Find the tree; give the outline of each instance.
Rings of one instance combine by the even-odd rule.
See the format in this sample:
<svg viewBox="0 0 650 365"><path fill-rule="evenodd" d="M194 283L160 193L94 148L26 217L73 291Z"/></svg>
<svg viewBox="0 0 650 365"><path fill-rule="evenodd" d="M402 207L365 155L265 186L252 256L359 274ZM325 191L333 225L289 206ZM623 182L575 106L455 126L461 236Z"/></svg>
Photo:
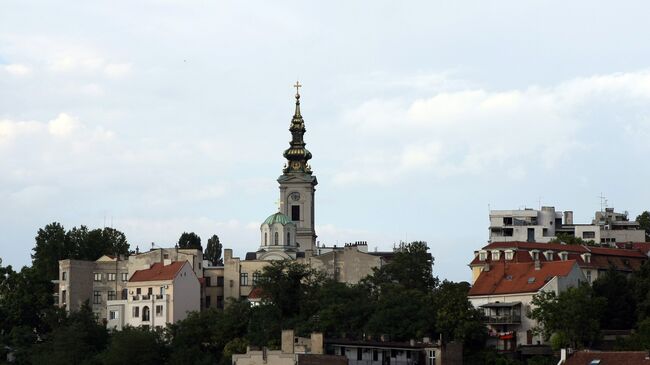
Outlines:
<svg viewBox="0 0 650 365"><path fill-rule="evenodd" d="M222 257L222 245L217 235L213 235L207 242L207 246L204 254L204 258L211 262L214 265L222 264L221 255Z"/></svg>
<svg viewBox="0 0 650 365"><path fill-rule="evenodd" d="M198 249L203 250L201 243L201 239L196 233L192 232L188 233L189 232L184 232L180 237L178 241L178 247L185 249Z"/></svg>
<svg viewBox="0 0 650 365"><path fill-rule="evenodd" d="M426 242L420 241L416 241L406 245L399 251L394 256L388 264L374 270L373 275L368 278L369 282L375 286L381 285L383 283L396 283L408 288L429 292L436 288L439 282L438 278L433 276L432 269L434 259L428 252L428 248Z"/></svg>
<svg viewBox="0 0 650 365"><path fill-rule="evenodd" d="M432 335L434 331L433 320L434 315L432 310L431 299L432 293L425 293L419 290L406 287L402 285L393 283L388 283L381 286L381 291L377 293L375 307L365 327L366 331L375 336L388 335L390 340L401 341Z"/></svg>
<svg viewBox="0 0 650 365"><path fill-rule="evenodd" d="M480 311L474 308L467 298L470 287L470 283L464 282L456 283L445 280L435 291L434 296L435 320L436 331L441 334L444 342L456 340L463 342L465 351L476 351L483 347L486 339L486 333L485 328Z"/></svg>
<svg viewBox="0 0 650 365"><path fill-rule="evenodd" d="M616 329L618 330L634 328L636 320L636 303L632 286L630 282L625 275L614 269L610 268L604 275L599 276L597 280L593 283L593 288L595 295L606 299L605 315L601 319L601 327L607 329Z"/></svg>
<svg viewBox="0 0 650 365"><path fill-rule="evenodd" d="M37 235L35 238L36 243L33 249L32 259L33 267L46 278L52 280L57 279L59 271L58 261L62 259L68 258L73 254L73 250L67 242L65 229L59 222L54 222L38 230Z"/></svg>
<svg viewBox="0 0 650 365"><path fill-rule="evenodd" d="M111 334L109 345L97 358L100 363L106 365L133 364L154 365L163 363L166 353L166 349L161 331L153 331L139 327L133 327L127 326L120 331L116 331Z"/></svg>
<svg viewBox="0 0 650 365"><path fill-rule="evenodd" d="M598 339L600 331L600 319L604 312L606 304L606 299L595 296L591 287L583 282L580 286L569 288L557 296L554 292L541 292L535 295L531 303L534 308L530 313L529 317L538 321L536 332L541 333L548 339L554 333L558 333L566 338L567 343L561 344L577 348L589 345Z"/></svg>
<svg viewBox="0 0 650 365"><path fill-rule="evenodd" d="M569 245L593 245L596 243L592 240L586 241L579 237L562 232L558 232L555 239L550 240L549 243L563 243Z"/></svg>
<svg viewBox="0 0 650 365"><path fill-rule="evenodd" d="M638 222L641 229L645 230L646 234L645 239L646 242L650 240L650 213L649 211L645 211L636 217L636 221Z"/></svg>

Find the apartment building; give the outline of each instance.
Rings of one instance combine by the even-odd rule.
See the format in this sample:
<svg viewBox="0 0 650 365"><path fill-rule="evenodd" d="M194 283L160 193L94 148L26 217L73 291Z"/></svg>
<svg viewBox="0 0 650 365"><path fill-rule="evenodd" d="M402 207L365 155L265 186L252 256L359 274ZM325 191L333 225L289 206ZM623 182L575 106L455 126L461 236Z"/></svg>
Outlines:
<svg viewBox="0 0 650 365"><path fill-rule="evenodd" d="M162 328L168 324L184 319L190 311L199 311L201 306L200 297L201 286L198 278L188 261L177 261L165 260L161 262L153 263L150 268L135 271L128 282L126 290L127 294L126 299L112 300L107 301L107 324L108 328L120 330L126 325Z"/></svg>
<svg viewBox="0 0 650 365"><path fill-rule="evenodd" d="M618 242L645 242L646 235L645 231L639 227L639 223L635 221L630 221L627 213L616 213L613 208L606 208L602 211L595 212L592 223L576 224L573 219L573 211L557 212L553 206L547 206L537 210L533 209L513 210L491 210L489 216L490 221L489 230L489 242L508 241L548 242L556 238L559 233L580 238L586 241L614 246Z"/></svg>

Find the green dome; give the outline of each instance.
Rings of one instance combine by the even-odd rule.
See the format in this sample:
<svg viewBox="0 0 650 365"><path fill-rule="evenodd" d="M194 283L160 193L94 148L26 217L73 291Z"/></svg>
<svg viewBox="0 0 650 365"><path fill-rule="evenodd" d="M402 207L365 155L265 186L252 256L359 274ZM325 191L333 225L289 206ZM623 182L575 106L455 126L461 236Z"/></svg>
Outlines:
<svg viewBox="0 0 650 365"><path fill-rule="evenodd" d="M266 219L262 224L266 224L271 225L275 223L280 223L281 225L292 224L294 224L293 223L289 217L285 215L280 212L276 212L278 213L273 214Z"/></svg>

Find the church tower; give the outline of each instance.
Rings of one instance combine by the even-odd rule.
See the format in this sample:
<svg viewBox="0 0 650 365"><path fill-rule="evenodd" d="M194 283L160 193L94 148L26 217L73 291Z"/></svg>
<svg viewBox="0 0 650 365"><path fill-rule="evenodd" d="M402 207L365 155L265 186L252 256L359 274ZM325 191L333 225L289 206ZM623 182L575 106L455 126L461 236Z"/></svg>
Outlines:
<svg viewBox="0 0 650 365"><path fill-rule="evenodd" d="M313 156L305 147L304 136L306 131L304 121L300 109L300 98L299 89L302 85L296 82L295 110L289 130L291 135L290 147L284 152L284 156L287 160L283 173L277 180L280 186L280 211L291 219L296 226L296 241L299 251L313 250L316 242L316 235L314 225L314 198L317 181L308 162Z"/></svg>

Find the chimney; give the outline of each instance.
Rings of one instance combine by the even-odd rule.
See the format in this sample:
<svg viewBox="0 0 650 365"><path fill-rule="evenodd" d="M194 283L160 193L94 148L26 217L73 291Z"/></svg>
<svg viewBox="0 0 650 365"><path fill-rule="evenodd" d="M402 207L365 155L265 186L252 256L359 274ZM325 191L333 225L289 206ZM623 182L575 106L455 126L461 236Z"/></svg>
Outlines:
<svg viewBox="0 0 650 365"><path fill-rule="evenodd" d="M534 265L535 270L540 270L541 268L541 264L540 260L535 260Z"/></svg>
<svg viewBox="0 0 650 365"><path fill-rule="evenodd" d="M284 354L293 354L294 352L294 331L292 330L283 330L282 332L281 343L281 352Z"/></svg>
<svg viewBox="0 0 650 365"><path fill-rule="evenodd" d="M573 223L573 211L564 211L564 224L567 225L572 225Z"/></svg>
<svg viewBox="0 0 650 365"><path fill-rule="evenodd" d="M311 334L311 353L314 354L320 355L324 354L323 347L323 334L318 332L315 332Z"/></svg>

